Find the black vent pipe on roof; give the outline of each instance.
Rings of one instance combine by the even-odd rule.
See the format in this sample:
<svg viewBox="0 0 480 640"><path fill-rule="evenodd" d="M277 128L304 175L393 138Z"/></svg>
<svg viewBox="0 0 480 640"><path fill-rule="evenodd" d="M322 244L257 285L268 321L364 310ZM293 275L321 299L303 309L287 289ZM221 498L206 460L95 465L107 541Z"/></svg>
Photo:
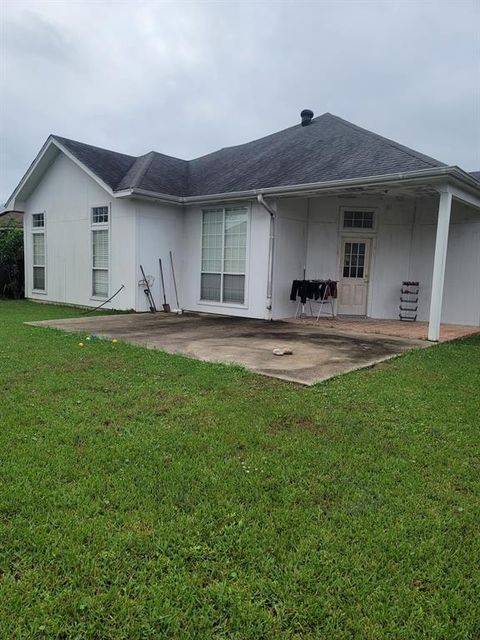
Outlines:
<svg viewBox="0 0 480 640"><path fill-rule="evenodd" d="M314 116L314 112L309 109L303 109L301 113L301 124L302 126L306 126L310 124Z"/></svg>

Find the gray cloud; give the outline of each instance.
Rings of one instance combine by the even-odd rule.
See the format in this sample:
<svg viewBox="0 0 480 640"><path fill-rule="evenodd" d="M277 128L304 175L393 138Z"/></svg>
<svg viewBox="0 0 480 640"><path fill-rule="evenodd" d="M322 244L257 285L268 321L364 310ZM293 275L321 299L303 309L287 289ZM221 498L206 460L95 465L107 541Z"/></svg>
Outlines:
<svg viewBox="0 0 480 640"><path fill-rule="evenodd" d="M7 198L50 132L135 155L152 149L187 159L223 147L241 143L297 123L300 109L310 107L318 114L328 111L466 170L480 170L480 4L476 1L409 1L235 2L54 2L6 0L2 14L1 133L0 200Z"/></svg>

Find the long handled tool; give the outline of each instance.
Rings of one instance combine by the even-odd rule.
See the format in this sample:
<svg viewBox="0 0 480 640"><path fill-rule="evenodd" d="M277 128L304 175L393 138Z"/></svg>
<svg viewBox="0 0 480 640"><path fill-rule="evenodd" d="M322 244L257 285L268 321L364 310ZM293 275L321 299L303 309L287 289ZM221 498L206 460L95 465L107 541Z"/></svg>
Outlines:
<svg viewBox="0 0 480 640"><path fill-rule="evenodd" d="M149 305L150 312L154 313L157 311L152 293L146 276L143 268L141 264L140 267L143 278L143 282L145 287L144 292L147 297L147 298Z"/></svg>
<svg viewBox="0 0 480 640"><path fill-rule="evenodd" d="M176 299L177 309L176 308L177 313L181 313L182 311L179 304L178 294L176 280L175 276L173 260L172 251L169 252L173 280Z"/></svg>
<svg viewBox="0 0 480 640"><path fill-rule="evenodd" d="M163 305L163 311L168 314L171 310L170 305L167 303L166 296L164 278L163 270L162 265L162 261L160 257L159 260L159 264L161 280L163 295L164 302Z"/></svg>

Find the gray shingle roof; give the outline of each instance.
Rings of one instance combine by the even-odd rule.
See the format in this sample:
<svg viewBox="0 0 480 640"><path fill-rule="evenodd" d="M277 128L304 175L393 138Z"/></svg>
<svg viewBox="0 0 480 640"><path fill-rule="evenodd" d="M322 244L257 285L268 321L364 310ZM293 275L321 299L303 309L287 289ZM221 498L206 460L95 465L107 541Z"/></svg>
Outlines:
<svg viewBox="0 0 480 640"><path fill-rule="evenodd" d="M144 156L139 157L130 170L122 179L118 185L117 189L137 188L155 192L178 196L183 196L188 182L188 168L189 162L152 151Z"/></svg>
<svg viewBox="0 0 480 640"><path fill-rule="evenodd" d="M112 151L103 149L87 144L54 135L53 137L57 140L81 162L111 188L115 190L122 177L129 171L137 159L133 156L127 155Z"/></svg>
<svg viewBox="0 0 480 640"><path fill-rule="evenodd" d="M480 171L476 171L474 172L470 172L470 175L480 182Z"/></svg>
<svg viewBox="0 0 480 640"><path fill-rule="evenodd" d="M327 112L312 120L310 125L303 127L299 124L249 143L226 148L190 161L182 160L154 152L136 158L55 136L74 155L114 190L133 188L177 196L207 195L243 191L253 189L383 175L446 166L439 161L348 122Z"/></svg>

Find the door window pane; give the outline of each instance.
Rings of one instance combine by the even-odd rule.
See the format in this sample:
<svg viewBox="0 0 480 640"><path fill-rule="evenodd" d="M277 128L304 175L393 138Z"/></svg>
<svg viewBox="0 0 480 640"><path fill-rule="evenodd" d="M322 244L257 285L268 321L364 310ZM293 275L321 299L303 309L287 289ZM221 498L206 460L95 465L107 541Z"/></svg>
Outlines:
<svg viewBox="0 0 480 640"><path fill-rule="evenodd" d="M343 277L346 278L364 278L364 273L365 264L366 242L360 242L352 243L346 242L344 246Z"/></svg>

